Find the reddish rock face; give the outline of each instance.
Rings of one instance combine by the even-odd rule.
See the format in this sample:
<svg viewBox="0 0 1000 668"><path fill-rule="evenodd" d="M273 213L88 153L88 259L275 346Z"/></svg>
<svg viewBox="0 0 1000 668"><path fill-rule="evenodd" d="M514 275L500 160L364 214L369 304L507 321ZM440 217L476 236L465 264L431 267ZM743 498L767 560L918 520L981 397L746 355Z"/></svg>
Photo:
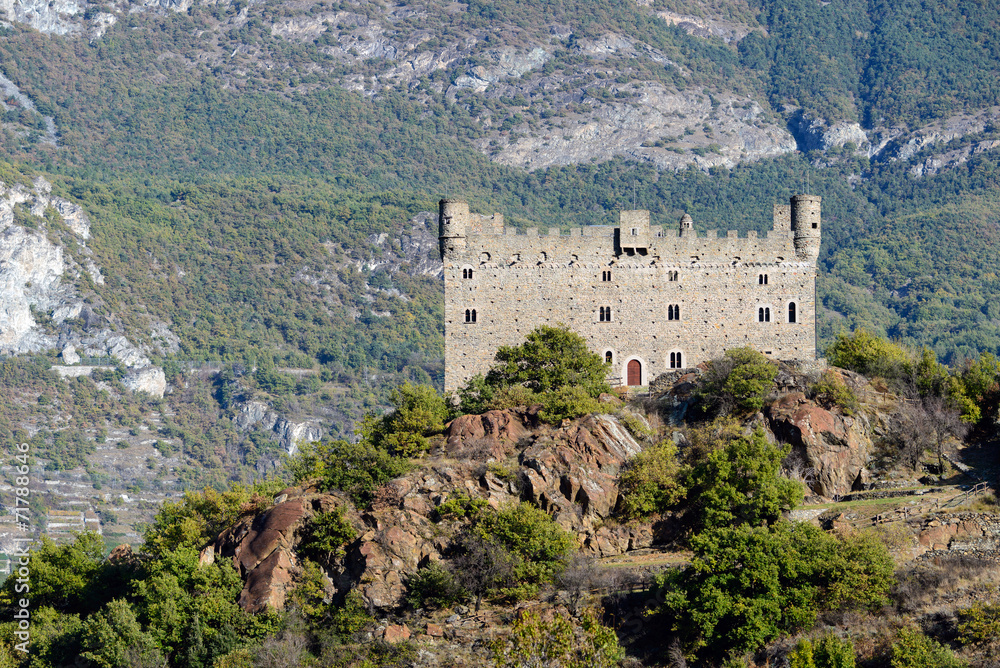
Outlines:
<svg viewBox="0 0 1000 668"><path fill-rule="evenodd" d="M485 455L484 459L492 458L499 460L505 458L514 452L514 448L520 439L531 434L525 421L526 415L510 410L492 410L480 415L467 415L457 418L448 425L445 435L448 453L454 455L471 448L482 449Z"/></svg>
<svg viewBox="0 0 1000 668"><path fill-rule="evenodd" d="M771 430L779 440L790 444L801 456L807 468L812 468L815 478L811 485L814 492L827 497L849 493L860 472L864 471L872 448L867 421L861 417L850 417L830 412L808 399L800 392L792 392L782 397L766 409Z"/></svg>
<svg viewBox="0 0 1000 668"><path fill-rule="evenodd" d="M286 594L292 585L297 563L293 549L296 531L315 513L311 499L301 497L282 501L260 516L243 518L217 538L215 544L202 551L201 561L206 564L212 563L214 556L231 558L246 581L239 600L240 607L249 612L259 612L268 607L279 609L283 608ZM340 501L332 497L322 499L313 494L318 508L331 507Z"/></svg>

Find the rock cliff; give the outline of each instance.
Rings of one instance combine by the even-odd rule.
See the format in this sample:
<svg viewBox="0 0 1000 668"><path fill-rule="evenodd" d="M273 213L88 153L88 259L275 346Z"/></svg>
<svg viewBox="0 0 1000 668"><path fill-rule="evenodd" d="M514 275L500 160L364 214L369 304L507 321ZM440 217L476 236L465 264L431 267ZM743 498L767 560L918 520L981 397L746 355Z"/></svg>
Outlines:
<svg viewBox="0 0 1000 668"><path fill-rule="evenodd" d="M111 318L95 316L92 305L80 295L75 283L84 275L98 285L105 281L86 244L90 234L90 223L85 212L78 205L51 194L51 185L40 176L31 183L0 184L0 353L8 355L26 354L55 349L63 352L65 364L79 364L81 354L88 357L113 358L126 367L127 373L123 381L126 387L161 397L167 388L163 370L152 365L149 357L120 332L111 327ZM68 233L59 232L59 226L64 226Z"/></svg>

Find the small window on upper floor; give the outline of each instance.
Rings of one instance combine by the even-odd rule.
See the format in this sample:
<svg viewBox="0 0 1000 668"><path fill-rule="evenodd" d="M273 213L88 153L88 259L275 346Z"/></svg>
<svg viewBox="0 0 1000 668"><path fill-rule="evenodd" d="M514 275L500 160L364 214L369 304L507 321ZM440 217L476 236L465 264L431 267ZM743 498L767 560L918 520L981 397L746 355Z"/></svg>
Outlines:
<svg viewBox="0 0 1000 668"><path fill-rule="evenodd" d="M675 282L679 280L679 272L677 271L669 271L668 274L668 280L672 282Z"/></svg>
<svg viewBox="0 0 1000 668"><path fill-rule="evenodd" d="M771 320L770 311L769 307L759 307L758 312L758 322L770 322Z"/></svg>
<svg viewBox="0 0 1000 668"><path fill-rule="evenodd" d="M466 309L465 314L465 323L476 323L477 319L477 314L475 309Z"/></svg>
<svg viewBox="0 0 1000 668"><path fill-rule="evenodd" d="M602 281L605 282L610 282L612 279L612 272L609 270L605 271L602 271Z"/></svg>
<svg viewBox="0 0 1000 668"><path fill-rule="evenodd" d="M610 306L606 307L599 307L599 322L610 322L611 320L612 310Z"/></svg>
<svg viewBox="0 0 1000 668"><path fill-rule="evenodd" d="M768 275L766 274L759 274L758 279L758 284L763 285L767 285L768 283Z"/></svg>
<svg viewBox="0 0 1000 668"><path fill-rule="evenodd" d="M680 305L668 305L668 321L680 320Z"/></svg>
<svg viewBox="0 0 1000 668"><path fill-rule="evenodd" d="M788 307L788 323L797 323L797 307L795 302L789 302Z"/></svg>
<svg viewBox="0 0 1000 668"><path fill-rule="evenodd" d="M463 268L463 273L462 278L465 279L472 279L473 277L473 270L470 268L465 268L464 270Z"/></svg>
<svg viewBox="0 0 1000 668"><path fill-rule="evenodd" d="M636 228L631 228L631 235L634 236L638 236L638 229Z"/></svg>
<svg viewBox="0 0 1000 668"><path fill-rule="evenodd" d="M813 222L811 226L814 230L815 229L818 227L818 224L815 222Z"/></svg>

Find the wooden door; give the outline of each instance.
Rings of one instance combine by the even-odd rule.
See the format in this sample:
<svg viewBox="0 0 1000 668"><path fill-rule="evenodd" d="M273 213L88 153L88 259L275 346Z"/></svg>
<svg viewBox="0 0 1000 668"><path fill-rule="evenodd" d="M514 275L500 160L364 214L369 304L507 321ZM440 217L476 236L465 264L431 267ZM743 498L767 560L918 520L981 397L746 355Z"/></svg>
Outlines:
<svg viewBox="0 0 1000 668"><path fill-rule="evenodd" d="M630 360L627 366L627 386L637 386L641 385L641 363L637 360Z"/></svg>

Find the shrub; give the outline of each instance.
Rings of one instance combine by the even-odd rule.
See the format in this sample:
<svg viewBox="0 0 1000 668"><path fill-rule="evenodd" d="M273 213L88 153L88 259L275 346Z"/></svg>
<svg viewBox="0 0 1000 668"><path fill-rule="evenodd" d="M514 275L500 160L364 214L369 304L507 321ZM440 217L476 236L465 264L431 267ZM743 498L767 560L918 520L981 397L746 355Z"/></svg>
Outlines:
<svg viewBox="0 0 1000 668"><path fill-rule="evenodd" d="M959 638L963 645L969 645L989 647L996 647L1000 642L1000 605L995 604L991 605L978 603L957 613Z"/></svg>
<svg viewBox="0 0 1000 668"><path fill-rule="evenodd" d="M840 637L830 632L817 642L814 654L816 668L856 668L856 659L853 644L849 639Z"/></svg>
<svg viewBox="0 0 1000 668"><path fill-rule="evenodd" d="M299 452L287 460L286 465L297 483L318 479L322 488L327 490L334 489L347 492L358 507L368 507L378 487L403 474L409 469L409 462L393 456L383 448L374 445L364 437L360 442L353 444L343 440L306 444L300 446Z"/></svg>
<svg viewBox="0 0 1000 668"><path fill-rule="evenodd" d="M632 519L666 511L683 498L686 491L680 477L680 467L677 457L677 446L669 439L644 450L627 463L620 474L619 483L619 490L622 496L621 511L626 518Z"/></svg>
<svg viewBox="0 0 1000 668"><path fill-rule="evenodd" d="M830 363L835 366L855 371L869 377L881 377L889 381L907 379L913 371L913 363L910 353L899 345L877 336L864 329L857 329L850 335L843 333L838 335L837 339L825 352Z"/></svg>
<svg viewBox="0 0 1000 668"><path fill-rule="evenodd" d="M451 571L439 562L432 562L425 567L420 569L407 583L408 592L407 600L413 608L428 607L440 608L449 606L468 595L456 580Z"/></svg>
<svg viewBox="0 0 1000 668"><path fill-rule="evenodd" d="M839 407L844 414L849 416L854 414L859 408L860 404L857 395L843 381L836 373L827 370L820 379L810 387L810 395L819 403L827 408Z"/></svg>
<svg viewBox="0 0 1000 668"><path fill-rule="evenodd" d="M690 540L694 555L687 568L657 577L667 608L674 618L676 628L686 633L694 648L709 648L712 653L753 651L781 634L812 626L820 609L850 606L876 608L884 602L892 582L893 562L885 547L874 543L865 544L864 549L825 533L817 527L802 523L782 522L772 526L725 526L702 532Z"/></svg>
<svg viewBox="0 0 1000 668"><path fill-rule="evenodd" d="M473 518L488 507L488 502L484 499L474 498L467 494L460 491L457 491L436 508L436 513L439 520Z"/></svg>
<svg viewBox="0 0 1000 668"><path fill-rule="evenodd" d="M601 404L589 394L585 388L578 386L565 386L541 395L542 409L539 413L539 417L546 422L557 424L566 419L571 419L592 413L600 412L602 408Z"/></svg>
<svg viewBox="0 0 1000 668"><path fill-rule="evenodd" d="M709 361L704 383L699 393L700 402L707 408L719 414L724 415L734 412L744 414L758 411L763 407L764 399L771 390L777 371L777 366L760 353L750 348L739 348L726 351L723 358Z"/></svg>
<svg viewBox="0 0 1000 668"><path fill-rule="evenodd" d="M961 668L966 665L963 661L956 657L952 651L917 630L902 627L897 633L895 643L893 644L890 664L891 668L926 668L930 666L937 668Z"/></svg>
<svg viewBox="0 0 1000 668"><path fill-rule="evenodd" d="M578 668L611 668L620 664L625 654L614 631L604 626L591 614L585 615L580 624L563 615L557 615L549 621L543 621L537 613L529 612L521 615L514 624L510 636L493 644L494 664L497 668L521 668L525 666L564 666Z"/></svg>
<svg viewBox="0 0 1000 668"><path fill-rule="evenodd" d="M509 598L520 599L533 595L539 585L549 581L565 567L566 559L576 546L574 537L556 523L543 511L523 502L493 511L487 510L478 514L465 532L456 542L457 553L468 555L484 545L483 557L478 560L482 567L503 571L508 560L511 577L495 577L496 584L489 587L492 593ZM467 560L466 568L477 568L477 560ZM475 593L473 586L466 586Z"/></svg>
<svg viewBox="0 0 1000 668"><path fill-rule="evenodd" d="M392 390L392 401L396 409L372 423L373 428L369 435L370 439L388 450L391 454L406 457L411 457L427 451L430 446L426 436L442 432L449 412L445 399L430 386L405 384Z"/></svg>
<svg viewBox="0 0 1000 668"><path fill-rule="evenodd" d="M746 523L754 525L775 523L784 511L789 510L803 499L803 488L799 483L780 476L782 459L787 455L788 448L769 443L762 430L758 429L752 435L735 438L708 454L706 459L693 467L687 479L688 497L698 525L707 528L730 526Z"/></svg>
<svg viewBox="0 0 1000 668"><path fill-rule="evenodd" d="M526 387L518 385L497 388L493 393L491 398L487 406L487 410L502 410L534 405L540 403L541 396Z"/></svg>
<svg viewBox="0 0 1000 668"><path fill-rule="evenodd" d="M789 668L855 668L856 662L853 645L849 640L841 638L831 633L824 636L814 645L807 639L801 640L789 655Z"/></svg>
<svg viewBox="0 0 1000 668"><path fill-rule="evenodd" d="M298 551L307 557L321 563L331 564L334 558L344 555L344 546L357 537L357 532L346 516L342 507L330 512L316 515L302 528Z"/></svg>

